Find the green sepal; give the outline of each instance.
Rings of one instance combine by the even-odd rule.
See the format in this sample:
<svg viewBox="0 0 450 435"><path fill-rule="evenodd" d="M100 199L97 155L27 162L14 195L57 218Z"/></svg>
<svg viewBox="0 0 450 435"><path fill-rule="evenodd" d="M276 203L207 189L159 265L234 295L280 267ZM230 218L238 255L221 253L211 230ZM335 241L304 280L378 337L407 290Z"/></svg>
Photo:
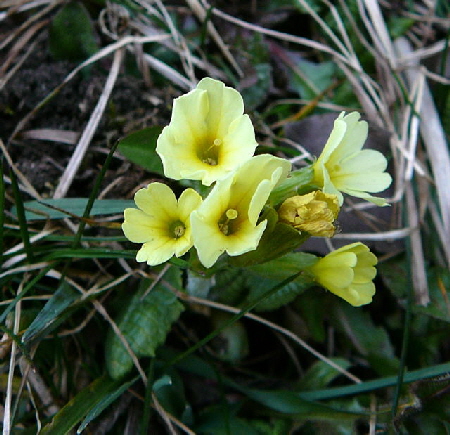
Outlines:
<svg viewBox="0 0 450 435"><path fill-rule="evenodd" d="M270 194L268 203L274 207L280 204L288 198L297 195L303 195L319 188L312 183L314 172L312 166L308 166L291 172L288 178L275 188Z"/></svg>
<svg viewBox="0 0 450 435"><path fill-rule="evenodd" d="M238 256L229 258L229 263L234 266L245 267L270 261L296 249L310 237L308 233L301 233L292 227L284 223L278 222L278 214L273 208L267 207L264 211L260 219L268 221L266 229L259 243L258 247L254 250Z"/></svg>

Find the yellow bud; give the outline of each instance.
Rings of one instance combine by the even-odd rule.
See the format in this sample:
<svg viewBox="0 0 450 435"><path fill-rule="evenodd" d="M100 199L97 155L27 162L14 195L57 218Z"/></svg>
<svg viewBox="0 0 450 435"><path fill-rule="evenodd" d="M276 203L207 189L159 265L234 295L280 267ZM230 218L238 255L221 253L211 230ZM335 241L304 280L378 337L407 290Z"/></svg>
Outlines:
<svg viewBox="0 0 450 435"><path fill-rule="evenodd" d="M290 197L283 202L278 211L280 221L289 224L298 230L308 232L311 236L326 237L333 237L335 230L334 222L339 212L339 205L338 196L331 194L326 194L320 191L314 191L305 195Z"/></svg>

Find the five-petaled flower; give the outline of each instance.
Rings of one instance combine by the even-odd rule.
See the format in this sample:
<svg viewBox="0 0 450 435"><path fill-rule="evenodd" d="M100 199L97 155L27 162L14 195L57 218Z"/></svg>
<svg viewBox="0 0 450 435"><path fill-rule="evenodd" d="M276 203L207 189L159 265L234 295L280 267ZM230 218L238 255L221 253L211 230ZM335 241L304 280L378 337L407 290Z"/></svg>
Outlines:
<svg viewBox="0 0 450 435"><path fill-rule="evenodd" d="M208 186L219 179L223 178L238 166L252 157L257 146L253 125L248 115L244 114L244 106L242 97L235 89L225 86L222 82L209 78L205 78L200 81L195 89L184 95L174 100L172 116L169 125L164 128L158 139L156 150L163 162L164 172L167 177L178 180L182 179L201 180L204 185Z"/></svg>
<svg viewBox="0 0 450 435"><path fill-rule="evenodd" d="M137 243L144 243L138 252L136 258L137 262L146 262L150 265L160 264L168 260L174 255L178 257L184 254L192 247L191 228L189 218L193 210L199 207L202 201L201 196L194 190L190 188L183 191L178 201L170 188L164 184L155 182L140 190L135 195L134 200L139 209L129 208L125 210L124 215L125 219L122 228L126 237L131 241Z"/></svg>
<svg viewBox="0 0 450 435"><path fill-rule="evenodd" d="M286 178L291 168L290 164L287 160L264 154L252 158L227 177L217 182L213 189L197 210L192 213L191 220L194 245L197 250L200 262L206 267L211 267L225 250L230 256L236 256L247 252L256 249L267 224L266 220L258 223L259 216L273 188Z"/></svg>
<svg viewBox="0 0 450 435"><path fill-rule="evenodd" d="M334 222L336 219L340 209L337 196L332 194L327 194L320 191L314 191L304 195L293 196L285 200L281 205L278 211L280 221L288 224L300 231L308 232L311 236L324 237L333 237L335 230Z"/></svg>
<svg viewBox="0 0 450 435"><path fill-rule="evenodd" d="M391 176L385 172L387 165L387 159L379 152L371 149L361 150L368 134L368 126L366 121L359 121L360 115L356 112L345 115L343 111L334 122L334 127L326 144L321 154L313 166L314 172L314 182L326 193L338 195L340 206L343 202L342 192L367 200L379 206L386 205L386 201L382 198L372 196L368 193L380 192L386 189L391 183Z"/></svg>
<svg viewBox="0 0 450 435"><path fill-rule="evenodd" d="M340 248L319 259L315 264L306 270L314 276L317 283L324 287L354 306L358 306L370 303L375 292L375 286L372 281L376 275L376 270L374 266L377 264L377 259L367 246L358 242Z"/></svg>

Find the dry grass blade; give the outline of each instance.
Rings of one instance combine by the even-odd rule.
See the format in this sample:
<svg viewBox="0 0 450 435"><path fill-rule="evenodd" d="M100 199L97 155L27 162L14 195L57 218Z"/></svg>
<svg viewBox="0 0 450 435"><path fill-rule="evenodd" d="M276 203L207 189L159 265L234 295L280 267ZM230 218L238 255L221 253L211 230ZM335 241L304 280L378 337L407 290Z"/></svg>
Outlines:
<svg viewBox="0 0 450 435"><path fill-rule="evenodd" d="M13 339L11 348L9 369L8 373L7 382L5 402L3 421L3 434L8 435L11 433L11 425L12 421L11 419L13 388L13 383L16 361L17 343ZM20 328L21 311L22 303L19 299L14 309L14 321L13 332L16 336L19 332ZM19 294L22 290L22 288L23 280L17 291Z"/></svg>
<svg viewBox="0 0 450 435"><path fill-rule="evenodd" d="M82 135L68 164L54 193L54 198L61 198L65 196L72 182L84 156L87 150L89 144L98 126L118 76L123 56L123 51L119 48L115 53L113 62L105 86L96 106Z"/></svg>
<svg viewBox="0 0 450 435"><path fill-rule="evenodd" d="M418 218L418 212L411 183L408 184L406 190L406 197L407 213L410 226L417 229L410 234L411 266L411 278L413 285L416 303L426 306L430 301L427 277L421 236Z"/></svg>
<svg viewBox="0 0 450 435"><path fill-rule="evenodd" d="M74 131L61 130L51 129L38 129L32 130L25 131L21 134L21 138L28 139L50 141L72 145L76 144L79 139L80 134Z"/></svg>
<svg viewBox="0 0 450 435"><path fill-rule="evenodd" d="M0 138L0 148L9 166L14 172L19 180L21 181L23 186L20 190L25 190L29 195L36 199L40 199L41 198L40 194L36 191L32 185L28 180L17 167L14 163L11 157L2 140Z"/></svg>
<svg viewBox="0 0 450 435"><path fill-rule="evenodd" d="M437 193L445 238L441 241L446 257L447 264L450 265L450 189L447 187L450 186L450 157L444 131L431 94L428 86L424 84L422 107L420 113L421 117L420 130L427 152L433 173L435 186ZM409 66L405 71L405 75L410 86L417 80L417 77L420 72L420 68L417 62L411 62ZM406 39L401 38L396 41L395 46L401 58L404 55L408 56L412 51L411 47Z"/></svg>
<svg viewBox="0 0 450 435"><path fill-rule="evenodd" d="M239 76L239 77L243 77L244 73L237 63L226 45L223 41L217 30L212 22L208 21L207 25L207 29L211 36L214 40L222 52L224 56L233 67ZM200 21L204 22L207 17L207 13L205 9L198 0L185 0L199 19ZM208 10L212 6L206 5L205 6Z"/></svg>

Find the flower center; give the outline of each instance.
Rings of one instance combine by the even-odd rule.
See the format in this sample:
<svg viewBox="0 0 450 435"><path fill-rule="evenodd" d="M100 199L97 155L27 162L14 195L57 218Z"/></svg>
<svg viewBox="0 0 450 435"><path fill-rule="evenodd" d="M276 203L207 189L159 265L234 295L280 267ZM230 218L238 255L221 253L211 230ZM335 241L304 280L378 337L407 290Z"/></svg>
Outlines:
<svg viewBox="0 0 450 435"><path fill-rule="evenodd" d="M170 225L169 230L171 237L177 239L181 237L185 234L186 228L184 224L180 221L179 220L174 222Z"/></svg>
<svg viewBox="0 0 450 435"><path fill-rule="evenodd" d="M224 235L228 235L232 233L233 232L232 225L231 225L233 220L234 220L238 217L238 213L237 210L230 208L225 212L221 218L218 223L218 226L220 230Z"/></svg>
<svg viewBox="0 0 450 435"><path fill-rule="evenodd" d="M222 144L222 140L217 138L212 141L211 145L200 150L199 157L203 163L208 164L206 165L214 166L218 165L219 155L219 151L220 147Z"/></svg>

